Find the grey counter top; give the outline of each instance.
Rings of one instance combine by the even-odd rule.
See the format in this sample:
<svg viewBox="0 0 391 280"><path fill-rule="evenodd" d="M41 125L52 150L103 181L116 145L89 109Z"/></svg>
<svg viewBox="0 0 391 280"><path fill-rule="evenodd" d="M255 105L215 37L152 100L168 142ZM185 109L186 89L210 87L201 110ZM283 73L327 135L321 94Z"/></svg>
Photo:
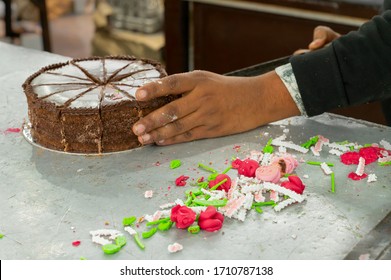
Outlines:
<svg viewBox="0 0 391 280"><path fill-rule="evenodd" d="M271 137L275 138L284 134L295 143L301 143L318 134L323 135L333 141L351 140L362 144L391 139L391 128L333 115L325 114L312 119L294 118L262 127L249 132L232 136L165 147L149 146L126 152L102 156L73 155L50 151L30 144L21 134L6 129L21 127L27 115L27 105L21 85L27 77L41 67L67 58L47 53L35 51L0 43L0 82L2 90L0 94L0 233L5 235L0 241L0 259L125 259L343 259L391 210L390 167L380 167L376 163L366 167L368 171L377 175L377 182L351 181L346 175L356 167L342 165L336 156L326 153L317 158L310 154L291 153L305 160L331 161L335 163L337 191L330 193L330 178L319 169L301 163L296 172L300 176L307 174L309 178L304 180L307 198L305 202L287 207L280 212L268 208L262 215L251 211L244 222L226 218L222 230L214 233L202 232L196 235L174 228L167 232L159 232L150 239L143 240L146 248L141 251L122 228L122 218L134 215L140 217L146 214L153 214L162 204L172 202L178 198L184 199L184 190L189 187L176 187L173 180L181 175L188 175L191 179L209 175L206 171L196 168L200 162L222 171L227 167L232 157L244 157L252 150L261 149ZM105 255L99 245L92 242L90 232L99 229L117 229L128 237L128 244L116 255ZM185 246L182 251L174 254L167 251L167 245L177 242ZM174 159L181 159L182 167L170 170L169 163ZM143 196L146 190L154 190L154 196L148 199ZM81 241L78 247L72 245L73 241ZM232 170L227 173L234 177L236 173Z"/></svg>

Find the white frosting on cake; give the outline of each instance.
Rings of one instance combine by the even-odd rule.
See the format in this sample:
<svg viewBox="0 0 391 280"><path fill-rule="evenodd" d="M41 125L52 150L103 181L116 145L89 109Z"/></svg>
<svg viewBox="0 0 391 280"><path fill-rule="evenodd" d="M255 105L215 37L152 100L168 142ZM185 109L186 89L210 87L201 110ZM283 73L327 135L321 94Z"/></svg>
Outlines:
<svg viewBox="0 0 391 280"><path fill-rule="evenodd" d="M110 105L127 100L134 100L137 88L147 83L158 80L162 74L152 65L141 60L128 60L109 58L101 58L103 59L75 61L67 64L60 68L46 71L34 78L31 83L38 98L53 102L57 106L64 106L70 108L98 108L103 105Z"/></svg>

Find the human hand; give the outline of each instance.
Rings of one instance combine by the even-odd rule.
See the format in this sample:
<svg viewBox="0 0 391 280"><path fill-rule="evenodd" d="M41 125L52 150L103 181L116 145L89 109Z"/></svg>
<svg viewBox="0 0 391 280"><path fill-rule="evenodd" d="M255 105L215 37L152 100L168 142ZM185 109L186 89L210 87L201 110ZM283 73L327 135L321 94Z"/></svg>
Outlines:
<svg viewBox="0 0 391 280"><path fill-rule="evenodd" d="M327 44L340 37L341 35L330 28L326 26L317 26L314 30L313 34L313 38L312 42L308 45L308 49L300 49L294 52L295 56L297 54L301 54L307 52L315 50L322 48L327 45Z"/></svg>
<svg viewBox="0 0 391 280"><path fill-rule="evenodd" d="M280 79L274 71L257 77L230 77L204 71L194 71L186 73L173 75L163 78L159 81L150 83L139 88L136 94L137 101L146 101L157 97L169 95L184 95L179 98L152 112L140 120L133 126L133 130L142 144L148 144L155 143L159 145L166 145L206 138L210 138L233 134L250 130L266 123L294 115L299 112L295 104Z"/></svg>

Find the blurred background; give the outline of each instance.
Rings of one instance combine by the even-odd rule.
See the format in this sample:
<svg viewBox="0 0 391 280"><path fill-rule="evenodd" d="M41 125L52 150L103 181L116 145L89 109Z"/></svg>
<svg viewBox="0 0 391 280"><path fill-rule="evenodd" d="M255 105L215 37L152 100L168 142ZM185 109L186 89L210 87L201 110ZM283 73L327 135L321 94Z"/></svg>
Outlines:
<svg viewBox="0 0 391 280"><path fill-rule="evenodd" d="M196 69L207 70L222 74L291 55L295 50L306 47L312 38L314 28L319 25L325 25L342 34L358 29L362 24L381 12L382 0L0 0L0 41L50 52L74 58L81 57L124 54L157 60L163 64L169 74L184 72ZM381 112L379 103L373 103L332 112L384 124L385 120Z"/></svg>
<svg viewBox="0 0 391 280"><path fill-rule="evenodd" d="M169 74L196 69L201 69L224 73L292 54L295 50L306 47L312 38L312 31L318 25L326 25L343 34L356 29L364 22L379 13L382 0L0 0L0 40L27 47L39 49L71 57L84 57L94 55L119 54L128 54L158 60L165 65Z"/></svg>

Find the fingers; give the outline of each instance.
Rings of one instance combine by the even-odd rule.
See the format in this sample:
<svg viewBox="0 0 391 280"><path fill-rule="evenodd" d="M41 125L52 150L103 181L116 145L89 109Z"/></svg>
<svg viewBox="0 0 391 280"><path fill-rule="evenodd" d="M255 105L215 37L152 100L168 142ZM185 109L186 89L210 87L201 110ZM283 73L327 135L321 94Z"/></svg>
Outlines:
<svg viewBox="0 0 391 280"><path fill-rule="evenodd" d="M196 122L189 120L185 117L192 114L195 111L199 109L200 105L198 100L190 96L186 98L180 98L152 112L137 122L133 127L133 132L138 136L140 143L147 144L154 142L158 142L165 138L174 136L194 127Z"/></svg>
<svg viewBox="0 0 391 280"><path fill-rule="evenodd" d="M176 143L187 142L195 140L201 138L201 134L205 138L205 126L197 126L197 119L192 116L188 116L184 118L176 121L175 121L157 129L153 131L149 134L147 138L143 135L139 136L138 139L142 144L150 144L155 143L158 145L170 145Z"/></svg>
<svg viewBox="0 0 391 280"><path fill-rule="evenodd" d="M309 52L311 50L307 49L300 49L296 50L293 54L293 55L297 55Z"/></svg>
<svg viewBox="0 0 391 280"><path fill-rule="evenodd" d="M326 26L317 26L314 30L313 36L313 40L308 46L310 50L315 50L323 47L327 44L331 42L335 39L339 37L341 35L330 28Z"/></svg>
<svg viewBox="0 0 391 280"><path fill-rule="evenodd" d="M188 72L190 73L176 74L165 77L157 81L149 83L139 88L136 92L136 99L140 101L145 101L159 97L166 96L171 94L176 95L184 93L190 91L195 87L197 79L193 78L198 74L195 72Z"/></svg>

